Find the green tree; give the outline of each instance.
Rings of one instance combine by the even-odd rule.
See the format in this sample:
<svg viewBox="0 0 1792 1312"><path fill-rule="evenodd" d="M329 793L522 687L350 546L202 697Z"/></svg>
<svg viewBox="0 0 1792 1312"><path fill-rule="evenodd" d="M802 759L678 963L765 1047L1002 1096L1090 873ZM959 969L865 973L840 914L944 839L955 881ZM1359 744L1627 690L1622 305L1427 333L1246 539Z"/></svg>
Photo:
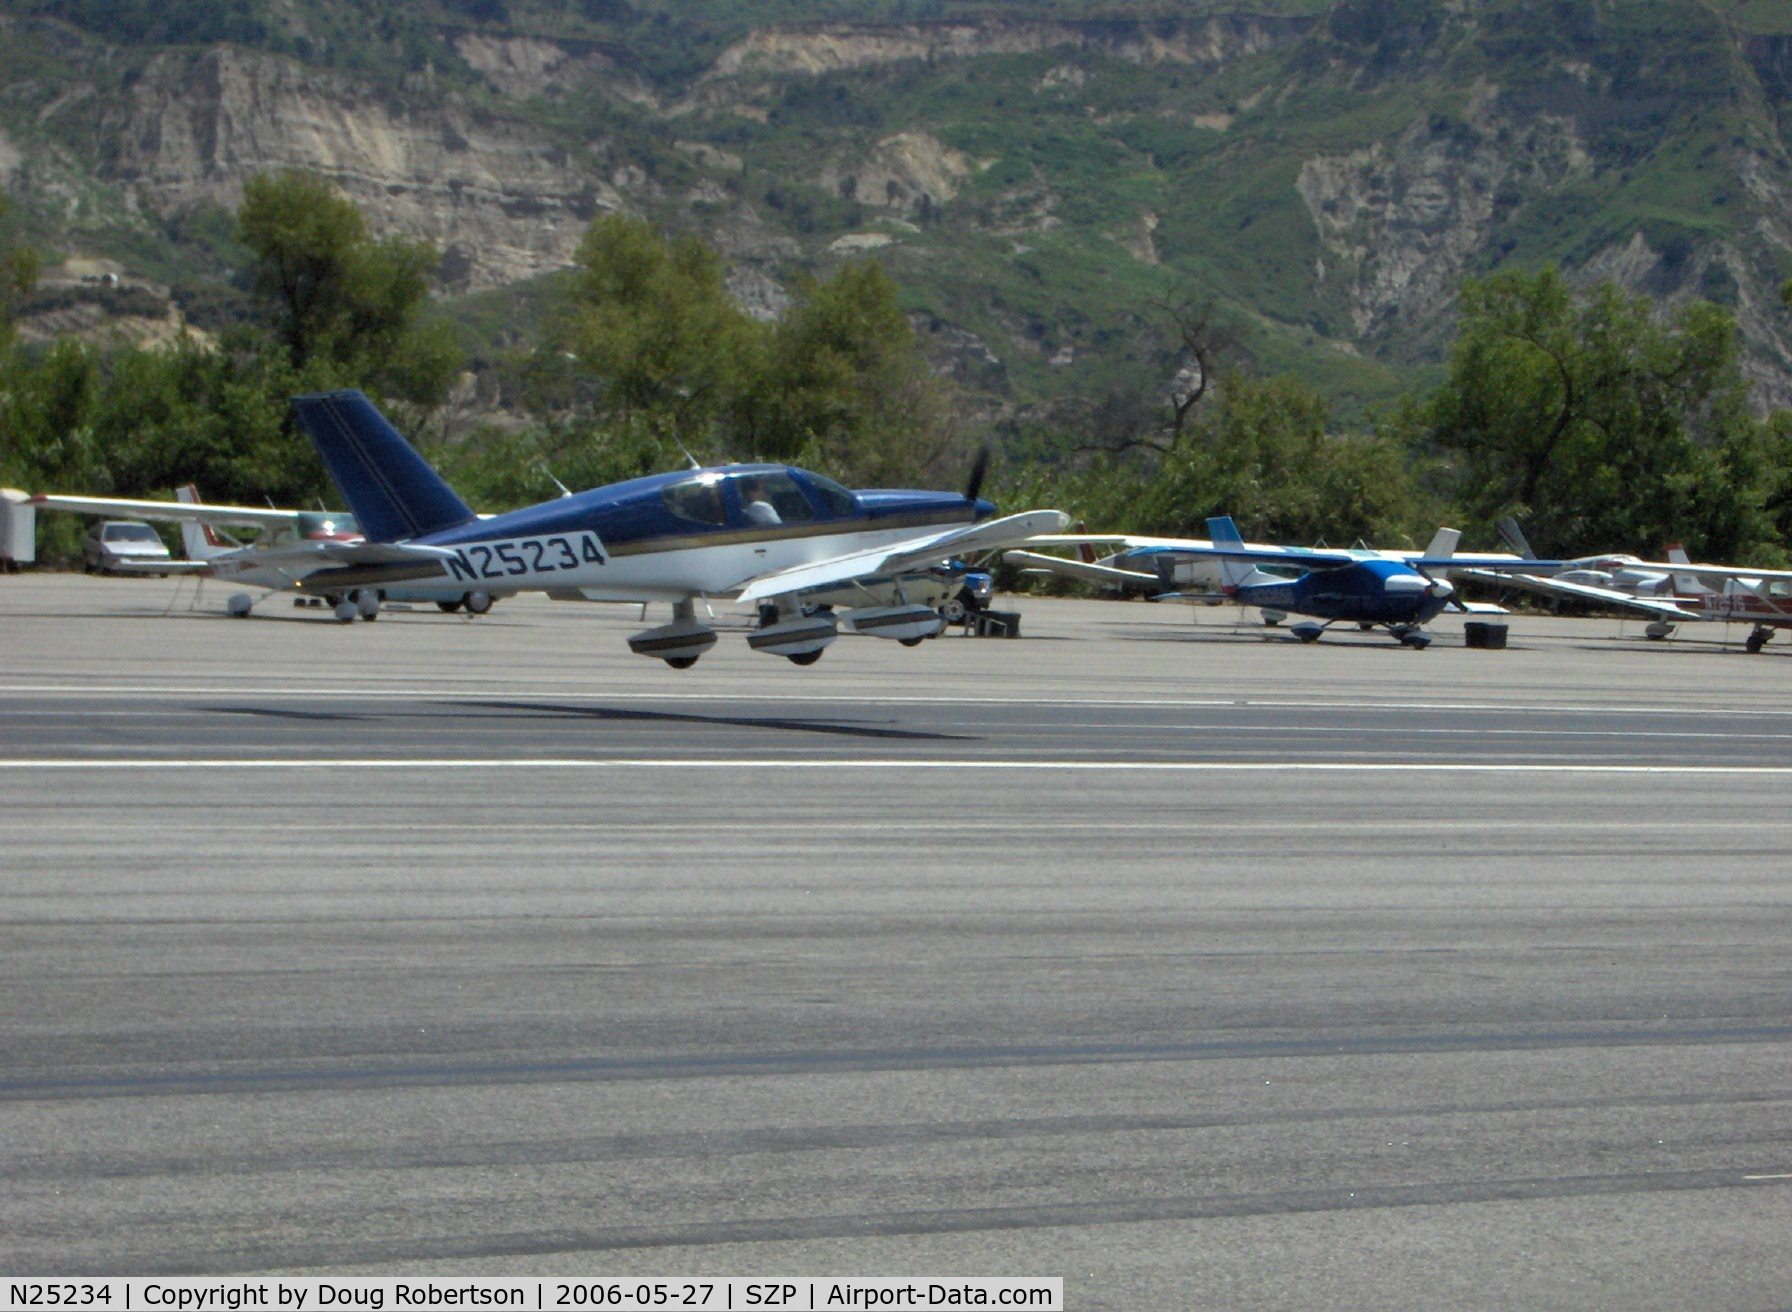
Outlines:
<svg viewBox="0 0 1792 1312"><path fill-rule="evenodd" d="M1505 513L1519 514L1540 549L1561 551L1626 550L1657 552L1669 537L1714 556L1733 557L1759 548L1768 528L1759 508L1763 462L1761 426L1749 410L1735 323L1726 310L1698 301L1660 315L1650 301L1603 282L1578 299L1554 269L1534 274L1511 272L1464 284L1459 337L1451 353L1448 379L1419 411L1425 437L1454 463L1453 491L1471 519L1485 523Z"/></svg>
<svg viewBox="0 0 1792 1312"><path fill-rule="evenodd" d="M1337 436L1329 433L1329 407L1321 395L1293 376L1254 377L1231 372L1221 378L1215 405L1179 440L1140 500L1139 510L1161 531L1205 537L1205 518L1218 514L1231 514L1246 533L1266 540L1298 543L1368 541L1381 545L1409 542L1429 510L1419 492L1409 459L1398 448L1374 435Z"/></svg>
<svg viewBox="0 0 1792 1312"><path fill-rule="evenodd" d="M791 305L773 331L767 363L751 401L746 436L759 454L774 458L815 462L854 482L893 482L949 473L965 454L956 446L945 391L928 368L889 275L877 260L847 261L828 279L798 278Z"/></svg>
<svg viewBox="0 0 1792 1312"><path fill-rule="evenodd" d="M440 258L431 246L398 237L373 239L358 208L323 179L296 170L253 176L246 184L238 221L238 237L253 252L253 289L269 314L271 329L287 352L291 365L313 385L360 385L425 407L437 404L446 393L458 363L450 329L426 314L430 279Z"/></svg>
<svg viewBox="0 0 1792 1312"><path fill-rule="evenodd" d="M39 259L35 251L12 235L8 218L11 207L5 196L0 196L0 353L13 344L18 313L35 288L39 270Z"/></svg>
<svg viewBox="0 0 1792 1312"><path fill-rule="evenodd" d="M594 423L614 431L644 430L699 445L727 438L717 427L735 408L760 364L767 332L728 297L721 263L715 252L693 237L665 239L645 221L610 214L593 222L580 244L571 281L559 307L537 373L546 405L585 411Z"/></svg>

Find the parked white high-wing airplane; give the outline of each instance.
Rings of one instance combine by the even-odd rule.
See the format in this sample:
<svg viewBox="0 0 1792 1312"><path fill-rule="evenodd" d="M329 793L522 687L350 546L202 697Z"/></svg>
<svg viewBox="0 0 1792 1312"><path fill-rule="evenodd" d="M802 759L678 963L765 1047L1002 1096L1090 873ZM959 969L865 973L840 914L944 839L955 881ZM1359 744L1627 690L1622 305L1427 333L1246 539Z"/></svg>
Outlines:
<svg viewBox="0 0 1792 1312"><path fill-rule="evenodd" d="M848 489L821 475L784 465L733 465L652 475L567 496L481 520L360 392L347 391L297 397L292 407L366 535L365 543L344 545L338 566L317 571L298 585L306 591L378 588L419 579L607 600L672 603L673 622L630 637L630 649L685 669L717 642L718 634L695 617L697 599L720 596L758 605L760 624L746 639L750 648L807 665L818 659L843 628L912 645L942 630L938 600L961 585L939 569L956 556L1004 547L1064 527L1068 517L1053 509L992 518L994 507L979 497L983 466L980 460L964 493Z"/></svg>
<svg viewBox="0 0 1792 1312"><path fill-rule="evenodd" d="M483 614L506 589L449 582L396 583L384 589L303 590L300 583L319 570L340 563L343 549L365 542L352 514L203 503L191 484L176 491L177 502L39 494L28 499L32 507L90 515L179 523L186 561L160 561L138 567L122 561L117 567L121 572L188 573L263 591L320 595L340 621L377 618L381 601L433 602L444 610ZM230 594L226 608L231 615L247 616L260 598L245 591ZM231 529L257 529L258 537L246 544L228 536Z"/></svg>

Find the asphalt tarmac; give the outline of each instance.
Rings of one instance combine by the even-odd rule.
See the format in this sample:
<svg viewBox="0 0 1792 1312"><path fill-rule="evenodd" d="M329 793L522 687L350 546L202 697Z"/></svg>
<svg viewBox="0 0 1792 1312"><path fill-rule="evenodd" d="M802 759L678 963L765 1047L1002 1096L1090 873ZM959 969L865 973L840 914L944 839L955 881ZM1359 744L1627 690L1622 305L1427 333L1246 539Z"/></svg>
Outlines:
<svg viewBox="0 0 1792 1312"><path fill-rule="evenodd" d="M1021 640L940 639L917 648L846 637L809 670L750 652L733 631L690 672L628 654L640 610L512 599L477 621L422 610L346 626L275 600L250 622L187 608L193 585L41 575L0 579L0 1268L7 1273L1063 1275L1069 1307L1760 1309L1792 1307L1792 815L1792 643L1751 656L1719 625L1654 644L1618 621L1514 617L1508 651L1465 650L1450 618L1426 653L1348 632L1308 648L1217 611L1025 598Z"/></svg>

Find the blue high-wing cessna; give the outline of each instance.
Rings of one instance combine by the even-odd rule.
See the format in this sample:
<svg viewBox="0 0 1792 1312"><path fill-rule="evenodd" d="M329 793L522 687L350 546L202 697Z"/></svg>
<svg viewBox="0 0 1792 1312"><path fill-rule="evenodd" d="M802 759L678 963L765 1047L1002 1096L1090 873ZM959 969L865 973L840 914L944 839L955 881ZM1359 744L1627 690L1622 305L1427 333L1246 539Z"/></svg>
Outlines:
<svg viewBox="0 0 1792 1312"><path fill-rule="evenodd" d="M337 567L313 572L299 584L304 591L362 595L402 580L445 576L468 586L550 593L605 601L671 602L674 622L631 636L630 649L686 669L718 641L714 630L696 619L695 600L721 596L759 605L761 625L748 636L749 647L805 665L816 661L842 627L912 645L939 632L943 622L935 607L959 581L938 568L954 556L998 548L1066 525L1063 513L1044 509L991 520L992 504L980 499L981 459L964 494L917 491L851 491L820 475L784 465L731 465L643 477L480 519L358 390L295 397L292 409L358 521L366 541L341 545Z"/></svg>
<svg viewBox="0 0 1792 1312"><path fill-rule="evenodd" d="M1364 628L1384 627L1398 642L1422 650L1431 640L1421 627L1451 605L1466 611L1500 611L1499 607L1459 601L1445 573L1450 569L1512 560L1508 557L1459 556L1451 550L1444 554L1409 556L1362 550L1247 545L1230 517L1214 517L1207 520L1210 546L1181 545L1173 549L1178 556L1205 557L1217 560L1223 598L1268 611L1316 618L1289 627L1302 642L1315 642L1334 621L1353 622ZM1292 578L1269 573L1264 566L1299 570ZM1548 570L1560 567L1560 562L1536 562L1534 568Z"/></svg>

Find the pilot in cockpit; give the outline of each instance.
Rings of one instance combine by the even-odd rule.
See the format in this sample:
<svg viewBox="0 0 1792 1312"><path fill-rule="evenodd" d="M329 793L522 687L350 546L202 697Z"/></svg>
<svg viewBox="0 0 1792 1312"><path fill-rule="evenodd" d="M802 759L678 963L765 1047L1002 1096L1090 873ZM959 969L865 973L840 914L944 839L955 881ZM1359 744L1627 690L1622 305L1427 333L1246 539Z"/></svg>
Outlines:
<svg viewBox="0 0 1792 1312"><path fill-rule="evenodd" d="M743 514L749 523L757 525L781 525L782 518L777 510L766 497L760 479L750 477L742 480L740 490Z"/></svg>

